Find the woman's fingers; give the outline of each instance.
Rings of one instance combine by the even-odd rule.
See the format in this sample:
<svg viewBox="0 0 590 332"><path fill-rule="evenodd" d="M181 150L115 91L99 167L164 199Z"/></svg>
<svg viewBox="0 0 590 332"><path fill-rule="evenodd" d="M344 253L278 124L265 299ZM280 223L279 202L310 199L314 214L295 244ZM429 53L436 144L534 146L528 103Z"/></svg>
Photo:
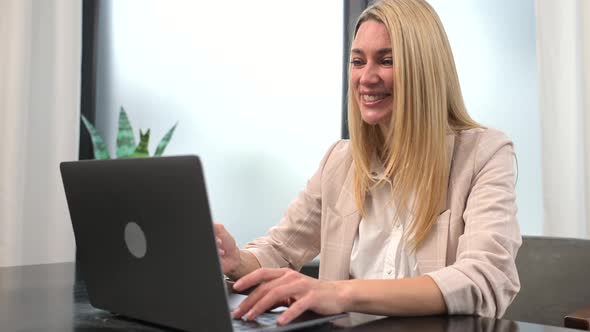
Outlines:
<svg viewBox="0 0 590 332"><path fill-rule="evenodd" d="M248 296L248 297L241 302L237 309L232 312L232 316L235 318L241 318L244 314L249 313L253 306L269 291L273 288L278 286L284 283L281 278L287 272L286 269L269 269L261 268L241 278L235 283L233 287L235 291L240 292L253 287L257 286Z"/></svg>
<svg viewBox="0 0 590 332"><path fill-rule="evenodd" d="M234 285L233 287L238 293L244 290L258 285L264 282L270 281L282 276L290 270L283 268L284 269L260 268L239 279Z"/></svg>
<svg viewBox="0 0 590 332"><path fill-rule="evenodd" d="M289 323L294 319L301 315L304 312L309 309L312 303L311 297L312 296L308 295L301 298L296 301L285 311L277 318L277 325L285 325Z"/></svg>
<svg viewBox="0 0 590 332"><path fill-rule="evenodd" d="M342 284L323 282L306 276L290 269L275 269L263 268L255 271L243 277L234 284L234 289L238 291L257 286L232 314L234 318L244 318L248 320L254 320L257 316L274 307L286 303L291 304L287 310L276 320L279 325L287 324L307 310L311 310L321 314L330 314L339 313L344 310L341 303L337 300L343 289Z"/></svg>
<svg viewBox="0 0 590 332"><path fill-rule="evenodd" d="M221 260L222 268L224 273L228 273L235 270L240 265L241 261L240 251L236 244L235 240L222 224L214 223L214 230L216 237L216 241L218 249L218 253Z"/></svg>
<svg viewBox="0 0 590 332"><path fill-rule="evenodd" d="M247 315L246 319L252 319L273 307L278 303L289 302L290 306L295 308L284 320L288 322L299 315L304 311L308 309L310 304L310 293L312 286L305 276L299 274L297 278L279 286L273 288L264 295L250 310ZM292 314L292 318L288 317Z"/></svg>
<svg viewBox="0 0 590 332"><path fill-rule="evenodd" d="M223 243L221 239L217 235L216 237L216 241L218 249L218 251L220 256L224 256L225 254L225 250L223 248Z"/></svg>
<svg viewBox="0 0 590 332"><path fill-rule="evenodd" d="M294 295L295 291L289 284L282 286L278 286L270 289L262 296L256 301L253 304L249 309L242 309L247 312L244 317L248 320L254 320L256 317L270 309L275 307L279 303L283 302Z"/></svg>
<svg viewBox="0 0 590 332"><path fill-rule="evenodd" d="M267 269L267 271L260 271L257 275L253 275L251 280L264 280L240 305L232 314L235 319L244 316L249 320L255 319L259 315L276 306L291 302L291 300L297 301L297 299L303 297L311 288L311 283L306 279L311 279L295 271L288 269Z"/></svg>
<svg viewBox="0 0 590 332"><path fill-rule="evenodd" d="M223 224L217 223L213 223L214 229L215 234L219 237L223 235L222 234L225 230Z"/></svg>

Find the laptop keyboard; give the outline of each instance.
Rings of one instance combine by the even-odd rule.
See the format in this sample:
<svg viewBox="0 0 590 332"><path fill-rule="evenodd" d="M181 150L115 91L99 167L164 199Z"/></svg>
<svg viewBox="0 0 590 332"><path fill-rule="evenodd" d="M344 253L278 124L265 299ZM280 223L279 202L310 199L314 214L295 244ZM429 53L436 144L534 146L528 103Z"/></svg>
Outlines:
<svg viewBox="0 0 590 332"><path fill-rule="evenodd" d="M280 315L276 313L263 313L257 317L255 321L249 321L238 319L232 319L234 331L262 331L266 329L270 329L277 326L276 322L276 318Z"/></svg>

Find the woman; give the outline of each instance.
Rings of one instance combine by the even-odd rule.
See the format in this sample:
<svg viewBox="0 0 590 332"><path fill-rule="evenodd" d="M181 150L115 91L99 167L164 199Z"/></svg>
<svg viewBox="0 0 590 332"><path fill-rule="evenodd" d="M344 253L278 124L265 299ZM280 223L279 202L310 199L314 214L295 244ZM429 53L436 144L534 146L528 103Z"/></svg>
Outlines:
<svg viewBox="0 0 590 332"><path fill-rule="evenodd" d="M305 310L328 314L351 311L383 315L473 314L500 317L520 289L514 260L522 239L516 219L514 153L511 141L502 133L478 125L466 112L450 47L440 20L432 8L424 0L384 0L366 9L359 18L351 51L348 116L351 139L339 141L331 147L305 189L289 207L279 225L241 250L222 225L216 224L216 230L224 273L237 281L234 286L237 291L258 286L232 315L252 319L275 305L286 302L290 307L279 317L278 324L286 324ZM317 281L295 271L320 254L320 277Z"/></svg>

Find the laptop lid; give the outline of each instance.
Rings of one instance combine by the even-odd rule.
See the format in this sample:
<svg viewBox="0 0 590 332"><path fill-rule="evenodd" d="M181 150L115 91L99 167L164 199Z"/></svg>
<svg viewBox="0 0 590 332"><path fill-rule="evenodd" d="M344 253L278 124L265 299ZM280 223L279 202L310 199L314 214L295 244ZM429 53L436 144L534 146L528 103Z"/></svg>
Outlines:
<svg viewBox="0 0 590 332"><path fill-rule="evenodd" d="M80 267L87 287L90 303L95 307L154 323L191 331L203 330L205 321L208 331L232 331L224 281L218 256L201 163L197 156L174 157L101 160L66 162L61 163L61 172L75 236Z"/></svg>
<svg viewBox="0 0 590 332"><path fill-rule="evenodd" d="M197 156L100 160L62 162L60 167L76 241L80 268L85 280L90 302L95 307L153 323L190 331L228 331L245 328L258 331L286 331L319 324L346 316L344 315L321 316L309 311L286 326L235 321L231 319L229 306L235 307L244 297L237 294L228 294L220 265L201 162Z"/></svg>

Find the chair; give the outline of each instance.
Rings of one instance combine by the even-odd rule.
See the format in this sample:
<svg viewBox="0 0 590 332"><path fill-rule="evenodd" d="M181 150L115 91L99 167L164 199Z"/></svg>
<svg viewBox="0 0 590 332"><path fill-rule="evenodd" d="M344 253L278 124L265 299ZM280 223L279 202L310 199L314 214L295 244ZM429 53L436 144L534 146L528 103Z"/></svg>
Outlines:
<svg viewBox="0 0 590 332"><path fill-rule="evenodd" d="M523 244L518 253L516 263L521 283L521 290L505 314L503 318L541 324L590 330L590 240L531 236L523 236Z"/></svg>
<svg viewBox="0 0 590 332"><path fill-rule="evenodd" d="M310 262L306 264L301 268L300 272L303 274L313 278L319 278L319 259Z"/></svg>

